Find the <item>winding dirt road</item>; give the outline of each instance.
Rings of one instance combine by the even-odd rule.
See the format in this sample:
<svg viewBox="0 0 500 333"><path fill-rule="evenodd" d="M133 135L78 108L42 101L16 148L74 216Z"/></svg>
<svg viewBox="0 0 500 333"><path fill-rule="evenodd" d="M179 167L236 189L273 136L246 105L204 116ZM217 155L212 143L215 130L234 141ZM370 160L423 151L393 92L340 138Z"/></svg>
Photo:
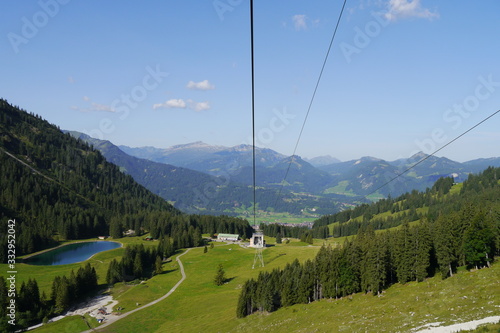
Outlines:
<svg viewBox="0 0 500 333"><path fill-rule="evenodd" d="M101 325L93 329L87 330L82 333L88 333L95 332L121 319L126 317L131 314L144 309L157 303L163 300L172 294L183 281L185 280L186 276L183 265L180 258L191 250L190 248L176 258L176 260L179 264L180 269L182 277L166 294L159 298L151 302L140 307L120 315L110 315L106 317L106 321Z"/></svg>

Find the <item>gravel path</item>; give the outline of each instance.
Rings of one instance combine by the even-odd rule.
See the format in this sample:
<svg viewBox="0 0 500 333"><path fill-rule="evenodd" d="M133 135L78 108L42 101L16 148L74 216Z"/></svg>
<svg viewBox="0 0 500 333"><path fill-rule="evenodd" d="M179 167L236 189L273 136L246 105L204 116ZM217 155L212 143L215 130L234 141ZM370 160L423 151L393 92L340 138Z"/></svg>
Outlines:
<svg viewBox="0 0 500 333"><path fill-rule="evenodd" d="M423 332L442 333L448 333L459 332L463 330L471 330L475 329L479 326L485 324L492 323L496 323L500 321L500 316L494 316L476 320L470 321L468 322L455 324L447 326L437 326L441 323L435 323L437 327L432 324L426 324L427 328L417 331L417 333Z"/></svg>
<svg viewBox="0 0 500 333"><path fill-rule="evenodd" d="M183 265L180 258L191 250L190 248L176 258L176 260L179 264L180 269L182 277L170 290L170 291L161 297L151 302L140 307L120 315L115 315L111 314L106 316L105 322L101 325L93 329L82 332L84 333L88 333L97 331L102 328L106 327L111 324L121 319L126 317L131 314L144 309L157 303L163 300L172 294L183 281L185 280L186 276Z"/></svg>

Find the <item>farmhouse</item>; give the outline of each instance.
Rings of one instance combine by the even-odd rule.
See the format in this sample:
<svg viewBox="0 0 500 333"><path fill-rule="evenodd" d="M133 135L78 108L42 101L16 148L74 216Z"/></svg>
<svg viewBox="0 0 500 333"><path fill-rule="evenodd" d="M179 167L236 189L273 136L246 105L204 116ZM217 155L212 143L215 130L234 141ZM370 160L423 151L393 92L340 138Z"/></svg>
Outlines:
<svg viewBox="0 0 500 333"><path fill-rule="evenodd" d="M130 229L128 230L123 232L123 235L126 236L134 236L136 234L135 230Z"/></svg>
<svg viewBox="0 0 500 333"><path fill-rule="evenodd" d="M239 235L237 234L229 234L219 233L217 237L217 240L230 241L238 241L239 239Z"/></svg>

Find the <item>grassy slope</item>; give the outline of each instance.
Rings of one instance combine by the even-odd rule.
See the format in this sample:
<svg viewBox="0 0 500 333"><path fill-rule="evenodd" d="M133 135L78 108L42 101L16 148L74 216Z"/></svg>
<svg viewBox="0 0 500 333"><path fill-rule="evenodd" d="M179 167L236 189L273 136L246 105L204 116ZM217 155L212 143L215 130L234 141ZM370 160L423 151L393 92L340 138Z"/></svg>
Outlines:
<svg viewBox="0 0 500 333"><path fill-rule="evenodd" d="M298 305L280 310L270 315L260 314L244 319L236 330L243 332L251 331L250 326L258 325L261 331L284 332L307 332L313 330L319 332L381 332L408 331L428 323L441 322L445 325L496 315L500 312L500 265L496 264L492 269L485 269L474 272L463 272L449 279L442 281L437 277L429 279L421 283L412 282L405 285L397 284L387 290L382 297L375 297L371 295L357 294L352 297L339 300L325 300L307 305Z"/></svg>
<svg viewBox="0 0 500 333"><path fill-rule="evenodd" d="M123 319L101 331L108 332L222 332L259 330L277 332L310 332L313 327L316 332L353 331L393 331L397 329L403 331L432 322L444 322L451 325L458 317L462 321L496 315L500 312L500 264L495 264L492 269L485 269L473 272L464 272L444 281L437 277L429 279L422 283L410 283L406 285L396 285L387 290L382 297L359 294L340 300L324 300L307 305L297 305L269 314L257 314L244 319L235 319L235 308L242 283L251 277L256 277L262 268L251 269L255 251L237 246L219 244L204 255L202 248L194 249L183 257L187 278L177 291L160 303ZM164 264L165 273L137 286L116 285L113 292L124 312L136 307L135 303L144 304L159 297L168 291L181 277L174 257L172 262ZM287 245L272 246L264 250L265 270L277 267L282 267L296 258L302 262L315 256L319 248L294 241ZM84 329L84 323L80 317L75 316L34 331L77 332ZM218 263L222 263L230 281L222 287L213 286L212 280ZM116 249L95 257L100 260L105 259ZM319 245L324 241L316 240L314 245ZM138 239L124 239L132 243ZM344 241L336 239L338 245ZM329 243L335 244L331 238Z"/></svg>
<svg viewBox="0 0 500 333"><path fill-rule="evenodd" d="M114 299L119 301L119 304L115 308L119 307L123 308L119 311L123 313L136 308L138 302L140 307L141 306L157 299L167 293L181 278L179 267L175 259L180 253L172 257L172 261L163 264L163 273L155 276L152 278L140 284L131 284L119 283L115 284L111 291Z"/></svg>
<svg viewBox="0 0 500 333"><path fill-rule="evenodd" d="M251 249L244 249L237 245L219 245L204 254L202 248L192 250L182 258L188 279L167 299L147 309L145 313L137 313L123 319L103 330L105 332L196 332L200 331L215 332L223 326L233 330L241 322L235 319L235 308L241 286L248 278L257 276L261 268L251 269L255 252ZM320 247L283 245L268 248L264 250L263 254L267 270L277 267L284 267L289 262L296 258L302 261L315 256ZM226 275L231 280L223 286L219 287L215 286L212 282L218 263L223 263Z"/></svg>
<svg viewBox="0 0 500 333"><path fill-rule="evenodd" d="M492 268L471 272L463 271L452 278L443 281L438 277L429 279L422 283L409 283L405 285L396 285L387 290L382 297L360 294L340 300L324 300L307 305L297 305L269 314L258 314L242 319L235 319L235 308L242 283L249 277L256 277L260 269L251 270L254 254L253 250L243 249L236 245L216 247L204 255L202 249L195 249L183 257L187 276L186 280L172 296L145 311L134 314L106 328L103 332L250 332L256 330L274 332L304 332L367 331L378 332L399 330L404 331L432 322L443 322L449 324L496 315L500 312L500 265L496 264ZM264 250L266 270L283 266L297 256L301 262L314 256L318 247L276 246ZM226 285L219 287L213 285L212 281L217 263L222 263L230 280Z"/></svg>
<svg viewBox="0 0 500 333"><path fill-rule="evenodd" d="M373 215L372 220L381 219L386 219L390 216L395 219L397 219L405 213L407 214L411 211L408 208L407 210L401 211L394 213L388 211ZM454 195L459 194L463 186L463 183L459 183L452 186L449 193L444 196L444 199ZM416 212L421 215L425 215L429 212L429 207L423 206L425 207L417 207ZM328 225L331 235L333 232L334 225L338 225L338 222L335 222ZM351 220L354 222L363 222L363 216L359 216ZM402 203L402 201L396 203ZM350 222L345 222L348 223Z"/></svg>
<svg viewBox="0 0 500 333"><path fill-rule="evenodd" d="M81 332L90 328L93 328L99 325L96 319L88 315L85 315L85 320L81 316L77 316L67 317L53 323L47 324L33 331L39 333L52 333L56 332L63 333L68 333Z"/></svg>

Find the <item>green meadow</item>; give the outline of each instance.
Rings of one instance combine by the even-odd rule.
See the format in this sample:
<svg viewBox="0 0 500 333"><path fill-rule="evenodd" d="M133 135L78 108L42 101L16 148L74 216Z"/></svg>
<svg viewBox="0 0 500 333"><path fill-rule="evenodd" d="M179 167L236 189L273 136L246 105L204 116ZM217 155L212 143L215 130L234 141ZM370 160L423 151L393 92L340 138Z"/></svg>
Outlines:
<svg viewBox="0 0 500 333"><path fill-rule="evenodd" d="M79 316L73 316L64 318L60 320L43 326L32 331L39 333L51 333L55 332L64 333L70 333L81 332L89 329L90 328L94 328L99 325L96 319L87 314L83 317Z"/></svg>
<svg viewBox="0 0 500 333"><path fill-rule="evenodd" d="M235 319L235 307L242 284L251 277L257 277L260 270L285 266L289 262L297 258L301 261L314 257L319 248L315 246L291 245L299 242L293 242L287 245L267 247L263 252L266 268L259 267L252 269L255 253L254 249L246 249L234 244L228 245L218 245L211 249L207 253L203 253L203 248L195 248L181 258L187 277L183 284L169 297L163 301L144 310L133 314L103 329L103 332L152 332L157 331L164 332L216 332L220 330L221 325L228 326L229 330L235 329L239 321ZM219 262L223 265L228 281L225 285L219 287L214 285L213 280Z"/></svg>
<svg viewBox="0 0 500 333"><path fill-rule="evenodd" d="M217 246L204 255L203 249L195 249L183 256L182 260L185 266L187 278L181 286L167 299L141 312L136 313L105 328L103 332L251 332L255 330L273 332L350 332L357 331L380 332L407 331L431 323L440 322L446 325L496 315L500 312L500 266L494 264L492 268L470 272L463 270L453 277L443 281L440 277L431 278L421 283L412 282L405 285L396 284L383 293L381 297L359 294L339 300L324 300L306 305L297 305L279 310L273 313L256 314L243 319L236 319L235 308L242 283L250 277L256 277L262 268L252 270L254 250L244 249L236 245ZM264 250L265 269L282 267L288 262L296 258L303 261L314 256L319 247L307 246L288 246L273 246ZM212 282L216 267L221 262L224 266L229 283L217 288Z"/></svg>
<svg viewBox="0 0 500 333"><path fill-rule="evenodd" d="M144 313L136 313L104 329L104 332L245 332L261 331L284 332L309 332L313 327L316 332L399 331L407 331L430 323L441 322L446 325L496 315L500 312L500 266L494 264L492 268L470 272L463 270L452 278L442 281L440 277L431 278L421 283L412 282L405 285L397 284L385 291L381 297L359 294L339 300L324 300L306 305L297 305L270 313L253 315L243 319L236 319L235 309L242 283L250 277L256 277L262 268L252 270L254 250L241 248L237 245L216 246L204 254L202 248L192 250L182 258L186 270L187 278L184 282L170 297L158 304L146 309ZM289 246L272 246L264 250L265 269L281 267L295 258L303 261L314 256L319 248L314 246ZM217 288L212 282L216 267L219 263L223 264L230 282Z"/></svg>
<svg viewBox="0 0 500 333"><path fill-rule="evenodd" d="M272 313L255 314L243 319L236 319L235 310L241 286L247 279L258 276L259 271L282 267L296 258L301 262L314 257L324 241L316 239L312 245L293 240L288 244L274 244L274 238L267 238L268 247L262 251L266 267L252 268L255 253L254 249L243 248L236 244L217 243L204 254L202 248L193 249L181 258L187 275L186 279L173 294L161 302L124 318L98 331L106 332L249 332L257 330L271 332L380 332L409 331L430 323L440 322L446 325L500 314L500 265L494 264L492 268L469 272L463 269L452 278L443 280L439 277L430 278L420 283L412 282L405 285L398 284L391 287L379 297L359 293L339 300L327 300L284 308ZM121 307L122 314L161 297L182 277L174 255L171 261L163 264L164 273L142 283L118 283L110 291ZM53 276L64 274L86 263L68 265L35 267L22 264L18 265L19 279L34 277L39 281L41 289L48 293ZM95 319L75 316L45 325L33 332L79 332L95 325ZM112 258L120 256L124 249L115 249L95 255L90 261L98 270L100 284L104 278L107 264ZM212 284L218 264L222 264L226 273L227 283L219 287ZM146 245L156 245L155 242L145 242L138 238L126 238L121 241L127 244L142 242ZM345 239L328 239L328 244L341 245ZM493 324L480 330L486 332L487 327L498 327Z"/></svg>

